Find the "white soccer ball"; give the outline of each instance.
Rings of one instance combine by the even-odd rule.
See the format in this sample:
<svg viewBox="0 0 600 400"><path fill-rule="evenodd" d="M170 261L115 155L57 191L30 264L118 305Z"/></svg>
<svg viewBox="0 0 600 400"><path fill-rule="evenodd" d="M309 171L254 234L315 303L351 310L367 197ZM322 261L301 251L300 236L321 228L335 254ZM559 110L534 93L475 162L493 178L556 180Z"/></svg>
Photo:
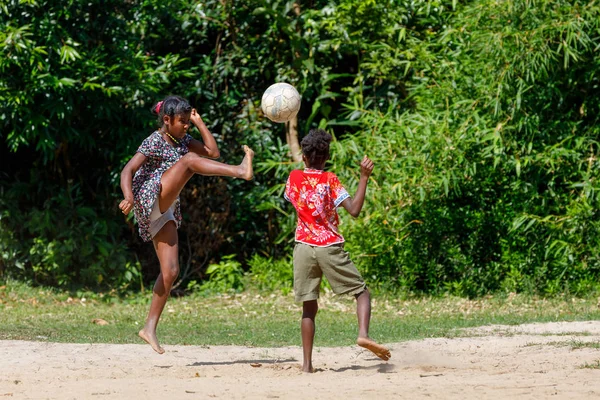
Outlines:
<svg viewBox="0 0 600 400"><path fill-rule="evenodd" d="M297 90L290 84L280 82L272 85L267 88L262 97L261 104L261 108L266 117L270 119L271 121L279 123L286 122L296 116L300 108L301 97Z"/></svg>

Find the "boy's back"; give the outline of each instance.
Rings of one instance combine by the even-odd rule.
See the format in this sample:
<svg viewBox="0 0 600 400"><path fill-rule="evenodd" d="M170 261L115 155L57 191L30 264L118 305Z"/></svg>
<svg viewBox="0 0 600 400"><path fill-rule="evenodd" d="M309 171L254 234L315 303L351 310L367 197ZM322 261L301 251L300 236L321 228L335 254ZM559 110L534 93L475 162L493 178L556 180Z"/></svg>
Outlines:
<svg viewBox="0 0 600 400"><path fill-rule="evenodd" d="M296 241L314 246L325 247L344 242L343 236L338 233L339 220L336 208L345 200L350 197L348 193L334 173L316 169L306 168L306 169L292 171L287 181L284 196L286 200L290 201L296 210L298 217L295 237Z"/></svg>
<svg viewBox="0 0 600 400"><path fill-rule="evenodd" d="M359 333L357 340L358 345L368 349L383 360L388 360L391 355L388 349L368 337L371 310L370 295L363 278L343 247L344 238L338 233L339 220L336 209L341 204L353 218L359 215L364 203L367 183L374 166L373 162L365 155L360 165L361 171L358 186L354 199L350 196L335 174L322 171L330 155L329 148L333 137L321 129L311 130L301 143L303 159L306 169L292 171L287 181L284 196L296 209L298 216L293 259L295 300L303 303L301 329L303 353L303 372L313 372L312 353L315 331L315 320L318 309L318 301L321 282L323 275L327 278L334 293L351 295L356 298Z"/></svg>

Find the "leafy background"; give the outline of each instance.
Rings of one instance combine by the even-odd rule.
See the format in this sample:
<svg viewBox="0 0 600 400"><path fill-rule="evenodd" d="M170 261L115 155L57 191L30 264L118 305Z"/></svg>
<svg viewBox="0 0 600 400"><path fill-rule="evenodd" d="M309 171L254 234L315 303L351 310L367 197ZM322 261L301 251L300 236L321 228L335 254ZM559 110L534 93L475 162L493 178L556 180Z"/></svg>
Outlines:
<svg viewBox="0 0 600 400"><path fill-rule="evenodd" d="M134 220L118 213L120 170L156 124L149 110L154 103L172 92L186 97L197 108L217 138L224 162L239 163L242 143L256 149L257 179L249 183L221 178L194 177L182 194L184 223L180 232L182 272L179 289L242 290L246 283L268 290L290 289L294 213L280 196L289 170L299 167L291 159L283 125L271 123L260 114L261 93L276 80L294 84L303 96L298 122L301 137L314 127L323 127L335 136L330 169L338 174L351 193L356 189L361 156L368 154L376 163L362 215L356 220L341 212L346 245L371 287L393 292L478 296L495 292L586 295L597 290L600 273L598 198L600 5L587 1L476 0L470 1L381 0L297 1L258 0L158 1L63 1L8 0L0 4L0 275L37 284L119 291L135 290L154 279L159 269L151 245L140 241Z"/></svg>

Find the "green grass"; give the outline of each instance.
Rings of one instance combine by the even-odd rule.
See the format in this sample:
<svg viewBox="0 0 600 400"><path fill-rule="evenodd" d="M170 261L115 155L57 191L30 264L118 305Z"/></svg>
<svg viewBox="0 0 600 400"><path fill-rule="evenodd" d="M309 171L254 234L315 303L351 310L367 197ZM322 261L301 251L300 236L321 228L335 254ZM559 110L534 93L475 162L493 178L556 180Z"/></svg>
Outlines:
<svg viewBox="0 0 600 400"><path fill-rule="evenodd" d="M570 340L568 341L555 341L543 343L529 343L526 345L527 347L536 346L544 346L565 347L569 347L573 350L590 348L593 349L600 349L600 342L595 341L593 342L588 342L577 340Z"/></svg>
<svg viewBox="0 0 600 400"><path fill-rule="evenodd" d="M99 294L83 293L76 295L44 288L33 288L10 280L0 285L0 339L15 339L81 343L139 343L136 333L144 322L151 293L139 294L124 298ZM451 297L402 299L374 295L370 335L375 339L387 343L432 337L448 337L465 336L459 329L491 324L506 324L511 325L532 322L594 320L600 317L596 299L559 298L545 299L521 295L498 295L475 300ZM158 332L162 344L276 346L300 345L299 325L301 309L291 295L246 292L241 294L205 296L196 294L184 297L170 299L163 314ZM323 294L317 319L316 346L343 346L353 344L357 333L354 299ZM91 321L98 318L108 321L108 325L100 326Z"/></svg>
<svg viewBox="0 0 600 400"><path fill-rule="evenodd" d="M592 363L586 363L580 366L580 369L600 369L600 360L598 360Z"/></svg>

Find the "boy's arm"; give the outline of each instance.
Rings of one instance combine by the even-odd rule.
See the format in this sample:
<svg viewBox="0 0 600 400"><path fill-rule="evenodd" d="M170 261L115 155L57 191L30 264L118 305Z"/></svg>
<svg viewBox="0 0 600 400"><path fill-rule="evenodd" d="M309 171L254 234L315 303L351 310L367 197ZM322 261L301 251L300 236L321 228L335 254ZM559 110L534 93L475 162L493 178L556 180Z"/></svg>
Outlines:
<svg viewBox="0 0 600 400"><path fill-rule="evenodd" d="M120 202L119 207L123 213L123 214L128 215L131 211L133 209L134 201L132 190L132 183L133 177L137 170L147 161L147 157L141 153L137 152L132 158L124 167L121 173L120 185L125 199Z"/></svg>
<svg viewBox="0 0 600 400"><path fill-rule="evenodd" d="M364 202L368 180L373 170L374 166L373 162L365 155L361 162L360 169L361 170L359 184L354 198L350 197L343 201L341 204L354 218L358 217L362 209Z"/></svg>
<svg viewBox="0 0 600 400"><path fill-rule="evenodd" d="M193 109L190 118L191 122L197 127L202 137L202 142L194 139L192 139L188 145L189 150L201 156L214 159L219 158L220 154L215 138L208 129L200 116L195 109Z"/></svg>

